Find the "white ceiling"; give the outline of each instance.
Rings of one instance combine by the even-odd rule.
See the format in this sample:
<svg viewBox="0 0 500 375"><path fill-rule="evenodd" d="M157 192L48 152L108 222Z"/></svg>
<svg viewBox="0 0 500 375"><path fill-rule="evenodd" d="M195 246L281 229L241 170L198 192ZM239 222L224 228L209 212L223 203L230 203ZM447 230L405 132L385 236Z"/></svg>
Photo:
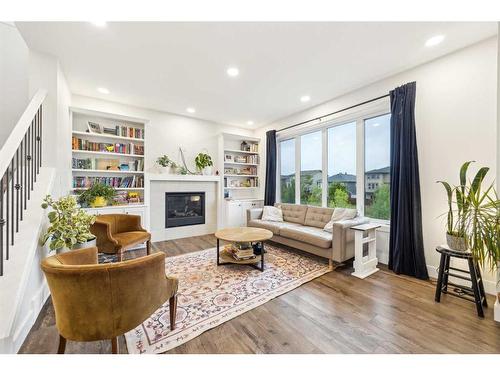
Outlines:
<svg viewBox="0 0 500 375"><path fill-rule="evenodd" d="M114 22L101 29L87 22L17 22L17 26L30 48L58 56L73 93L184 115L187 107L196 107L196 113L190 116L227 124L255 128L303 110L385 77L431 60L496 34L496 23L341 23L212 23ZM426 40L435 34L444 34L446 38L442 44L431 48L423 46ZM236 78L227 77L226 69L230 66L238 67L241 74ZM108 96L97 92L96 87L104 87L110 90ZM311 100L307 103L301 103L299 97L310 94ZM249 120L254 122L253 126L246 125Z"/></svg>

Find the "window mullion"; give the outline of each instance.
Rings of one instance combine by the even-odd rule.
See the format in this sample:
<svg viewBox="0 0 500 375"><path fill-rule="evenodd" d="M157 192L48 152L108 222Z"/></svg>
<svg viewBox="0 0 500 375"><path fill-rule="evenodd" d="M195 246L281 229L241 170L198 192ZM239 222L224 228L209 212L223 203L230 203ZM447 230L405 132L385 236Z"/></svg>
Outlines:
<svg viewBox="0 0 500 375"><path fill-rule="evenodd" d="M356 206L358 211L360 215L364 215L364 205L365 183L365 177L364 173L365 165L365 158L364 151L365 147L364 140L364 119L359 117L356 121L356 187Z"/></svg>
<svg viewBox="0 0 500 375"><path fill-rule="evenodd" d="M322 131L322 203L322 207L327 207L328 182L328 140L327 133L328 129L324 128Z"/></svg>
<svg viewBox="0 0 500 375"><path fill-rule="evenodd" d="M296 135L295 140L295 201L296 205L301 203L300 198L300 183L301 161L301 137Z"/></svg>

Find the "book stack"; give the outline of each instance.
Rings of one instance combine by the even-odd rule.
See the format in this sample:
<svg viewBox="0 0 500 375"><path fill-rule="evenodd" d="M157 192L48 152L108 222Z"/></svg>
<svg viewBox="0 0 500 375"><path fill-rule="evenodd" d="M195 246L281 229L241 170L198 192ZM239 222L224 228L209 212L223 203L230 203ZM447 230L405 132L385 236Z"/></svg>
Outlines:
<svg viewBox="0 0 500 375"><path fill-rule="evenodd" d="M234 243L232 244L228 244L224 246L224 251L235 259L239 261L243 260L247 260L256 258L253 248L250 243Z"/></svg>
<svg viewBox="0 0 500 375"><path fill-rule="evenodd" d="M144 181L143 176L138 176L116 177L95 177L73 176L73 188L89 188L96 183L102 184L116 188L144 188Z"/></svg>

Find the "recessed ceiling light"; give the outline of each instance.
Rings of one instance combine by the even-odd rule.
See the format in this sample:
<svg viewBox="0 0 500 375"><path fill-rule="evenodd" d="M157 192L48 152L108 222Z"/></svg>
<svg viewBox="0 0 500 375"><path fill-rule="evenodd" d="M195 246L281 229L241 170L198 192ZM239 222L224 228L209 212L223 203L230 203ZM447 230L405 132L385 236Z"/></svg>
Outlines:
<svg viewBox="0 0 500 375"><path fill-rule="evenodd" d="M430 47L435 46L439 44L444 40L445 36L443 35L437 35L430 38L425 42L425 46L428 47Z"/></svg>
<svg viewBox="0 0 500 375"><path fill-rule="evenodd" d="M100 88L97 88L97 91L103 94L108 94L111 92L106 88L102 87L98 87Z"/></svg>
<svg viewBox="0 0 500 375"><path fill-rule="evenodd" d="M305 95L301 97L300 100L302 102L307 102L311 100L309 99L311 99L309 95Z"/></svg>
<svg viewBox="0 0 500 375"><path fill-rule="evenodd" d="M232 67L228 68L226 72L227 72L227 75L231 77L235 77L239 75L239 69L235 67Z"/></svg>
<svg viewBox="0 0 500 375"><path fill-rule="evenodd" d="M100 28L106 27L107 23L106 21L94 21L90 22L95 26L98 27L102 27Z"/></svg>
<svg viewBox="0 0 500 375"><path fill-rule="evenodd" d="M188 107L187 109L186 107L186 111L189 113L194 113L196 112L195 108L191 107Z"/></svg>
<svg viewBox="0 0 500 375"><path fill-rule="evenodd" d="M252 121L247 121L247 125L254 125L254 122Z"/></svg>

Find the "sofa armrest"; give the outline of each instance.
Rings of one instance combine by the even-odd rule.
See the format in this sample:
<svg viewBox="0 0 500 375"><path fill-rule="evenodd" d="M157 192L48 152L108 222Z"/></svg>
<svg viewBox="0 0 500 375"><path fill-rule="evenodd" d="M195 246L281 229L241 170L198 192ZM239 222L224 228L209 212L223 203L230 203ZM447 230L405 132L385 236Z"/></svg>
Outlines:
<svg viewBox="0 0 500 375"><path fill-rule="evenodd" d="M247 226L250 221L256 219L260 219L262 216L263 209L261 208L253 208L251 209L247 209Z"/></svg>
<svg viewBox="0 0 500 375"><path fill-rule="evenodd" d="M354 248L353 243L354 239L354 235L350 229L351 227L369 222L369 219L365 217L358 217L348 220L343 220L333 223L332 240L332 246L333 260L337 262L343 262L353 257L354 257Z"/></svg>

